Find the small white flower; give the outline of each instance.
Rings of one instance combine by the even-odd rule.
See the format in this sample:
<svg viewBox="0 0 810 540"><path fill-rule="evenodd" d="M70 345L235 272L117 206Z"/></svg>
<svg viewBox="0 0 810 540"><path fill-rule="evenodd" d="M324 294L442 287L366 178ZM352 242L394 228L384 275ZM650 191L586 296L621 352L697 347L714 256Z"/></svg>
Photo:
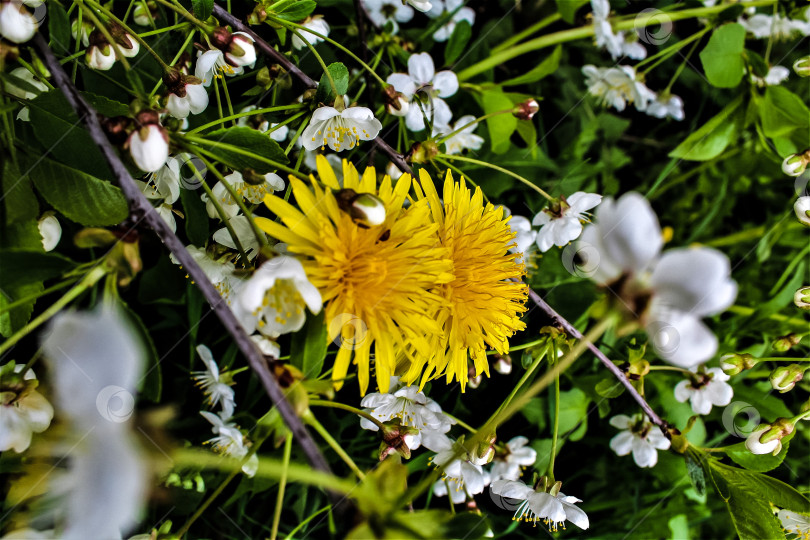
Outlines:
<svg viewBox="0 0 810 540"><path fill-rule="evenodd" d="M536 215L532 221L532 225L540 228L536 237L537 245L541 252L546 252L554 245L562 247L579 237L582 232L582 223L589 221L587 212L601 203L602 196L598 194L581 192L577 192L566 198L561 198L559 202L553 204Z"/></svg>
<svg viewBox="0 0 810 540"><path fill-rule="evenodd" d="M398 23L406 23L413 19L414 13L414 9L401 0L362 0L361 2L369 18L374 25L380 29L384 28L387 24L391 24L392 29L391 33L395 35L398 31Z"/></svg>
<svg viewBox="0 0 810 540"><path fill-rule="evenodd" d="M4 0L0 5L0 35L12 42L17 43L24 43L31 39L39 27L39 23L36 18L25 8L24 3L18 0Z"/></svg>
<svg viewBox="0 0 810 540"><path fill-rule="evenodd" d="M412 54L408 60L408 73L393 73L385 80L397 91L404 95L411 103L405 115L406 126L412 131L420 131L425 129L424 116L434 125L448 125L452 117L450 109L442 98L452 97L460 87L457 77L452 71L446 70L436 73L434 63L429 53Z"/></svg>
<svg viewBox="0 0 810 540"><path fill-rule="evenodd" d="M476 150L480 149L484 142L483 138L473 133L478 126L475 122L476 117L472 115L467 115L460 118L452 125L434 125L433 133L434 137L438 136L440 137L453 132L460 128L465 127L454 134L444 142L446 154L458 154L462 153L464 149Z"/></svg>
<svg viewBox="0 0 810 540"><path fill-rule="evenodd" d="M762 435L771 430L771 425L764 425L750 433L746 439L745 444L746 448L751 452L756 455L771 454L776 455L781 451L782 447L781 439L775 438L767 442L761 442L760 439Z"/></svg>
<svg viewBox="0 0 810 540"><path fill-rule="evenodd" d="M624 31L614 32L608 20L610 9L610 5L608 0L591 0L595 39L597 47L608 51L614 61L625 56L632 59L640 60L645 58L647 54L646 48L637 41L631 40Z"/></svg>
<svg viewBox="0 0 810 540"><path fill-rule="evenodd" d="M650 102L645 112L650 116L658 118L664 118L669 117L679 121L683 120L685 116L684 111L684 104L682 99L676 95L668 94L670 95L660 95Z"/></svg>
<svg viewBox="0 0 810 540"><path fill-rule="evenodd" d="M777 65L770 67L766 77L761 77L751 74L751 81L755 83L758 87L777 86L789 78L790 71L787 67Z"/></svg>
<svg viewBox="0 0 810 540"><path fill-rule="evenodd" d="M777 13L772 15L760 14L756 14L750 17L740 17L738 21L746 30L756 38L761 39L772 38L778 41L791 39L796 34L800 34L804 36L810 35L810 25L807 21L790 19Z"/></svg>
<svg viewBox="0 0 810 540"><path fill-rule="evenodd" d="M807 213L810 212L810 196L803 196L798 198L794 204L794 212L799 222L806 226L810 226L810 214Z"/></svg>
<svg viewBox="0 0 810 540"><path fill-rule="evenodd" d="M233 383L232 377L220 372L217 364L209 348L203 345L198 345L196 350L206 367L205 371L196 371L192 372L192 378L203 391L205 395L208 399L208 403L210 407L218 406L222 407L221 418L225 420L229 419L233 414L235 406L234 391L231 387Z"/></svg>
<svg viewBox="0 0 810 540"><path fill-rule="evenodd" d="M469 497L481 493L489 482L489 476L480 465L473 463L466 452L462 453L460 458L455 457L457 449L456 444L445 435L436 438L434 447L439 449L433 459L434 465L442 468L442 478L433 485L433 493L437 496L447 496L449 487L449 495L453 503L457 504L462 503Z"/></svg>
<svg viewBox="0 0 810 540"><path fill-rule="evenodd" d="M140 128L134 130L127 140L127 144L129 148L133 160L140 169L147 172L155 172L161 169L167 162L169 155L169 150L168 135L165 129L158 123L147 123Z"/></svg>
<svg viewBox="0 0 810 540"><path fill-rule="evenodd" d="M807 152L800 154L791 154L784 159L782 163L782 170L784 174L795 177L801 176L804 172L808 165Z"/></svg>
<svg viewBox="0 0 810 540"><path fill-rule="evenodd" d="M325 21L321 15L307 17L307 19L300 25L326 37L328 37L330 30L329 24ZM292 36L292 45L295 50L299 50L306 47L305 41L311 45L314 45L324 40L323 39L305 30L299 30L301 38L296 35Z"/></svg>
<svg viewBox="0 0 810 540"><path fill-rule="evenodd" d="M515 234L514 244L509 248L509 252L525 254L535 242L537 237L537 232L532 229L531 223L526 217L522 216L512 215L509 221L509 226ZM521 256L519 261L523 261L525 257Z"/></svg>
<svg viewBox="0 0 810 540"><path fill-rule="evenodd" d="M590 278L602 285L616 283L623 275L625 280L618 293L627 296L626 302L635 303L643 294L646 310L637 315L645 328L655 351L662 359L676 366L689 369L711 358L717 350L717 338L699 319L720 313L733 303L737 293L737 285L730 277L730 263L724 253L706 247L672 249L660 256L663 241L659 222L648 201L638 193L629 192L617 200L605 198L595 213L595 223L585 228L577 247L587 259L594 258L586 263L593 267Z"/></svg>
<svg viewBox="0 0 810 540"><path fill-rule="evenodd" d="M249 117L245 116L241 117L237 120L237 125L242 126L248 126L252 124L259 131L264 133L272 129L269 134L270 138L278 142L282 142L287 139L289 132L289 128L285 125L273 130L280 123L272 123L266 120L260 115L253 117ZM258 106L252 105L242 109L240 112L246 112L256 110ZM254 118L256 122L253 124Z"/></svg>
<svg viewBox="0 0 810 540"><path fill-rule="evenodd" d="M729 404L733 396L733 388L726 382L731 378L719 368L710 368L704 373L698 373L694 378L681 381L676 385L674 392L675 398L682 403L689 400L694 413L700 415L706 415L710 413L713 405L720 406L725 406Z"/></svg>
<svg viewBox="0 0 810 540"><path fill-rule="evenodd" d="M350 107L339 111L333 107L320 107L313 114L309 125L302 134L303 147L307 150L314 150L327 145L335 151L349 150L354 148L360 140L372 140L377 137L382 127L380 121L375 118L373 113L370 109L363 107Z"/></svg>
<svg viewBox="0 0 810 540"><path fill-rule="evenodd" d="M777 514L783 529L790 534L795 535L796 540L804 540L810 538L810 515L802 514L793 511L789 511L784 509L780 509Z"/></svg>
<svg viewBox="0 0 810 540"><path fill-rule="evenodd" d="M62 230L61 226L53 211L47 211L38 219L38 229L42 238L43 249L47 252L52 251L57 245L61 238Z"/></svg>
<svg viewBox="0 0 810 540"><path fill-rule="evenodd" d="M228 52L224 53L226 61L231 65L241 68L246 66L252 68L255 64L257 57L253 38L249 34L242 32L236 32L232 34L232 40Z"/></svg>
<svg viewBox="0 0 810 540"><path fill-rule="evenodd" d="M475 21L475 12L472 8L464 7L464 0L448 0L440 1L436 0L426 13L431 17L436 18L451 13L453 14L448 21L433 34L433 39L438 42L443 42L449 39L455 29L456 25L462 21L467 21L472 26Z"/></svg>
<svg viewBox="0 0 810 540"><path fill-rule="evenodd" d="M239 292L234 307L234 311L249 334L256 329L261 333L272 338L302 329L306 317L305 306L314 314L319 314L323 304L320 292L309 280L300 261L292 256L279 256L265 261L245 283Z"/></svg>
<svg viewBox="0 0 810 540"><path fill-rule="evenodd" d="M512 519L535 522L542 521L548 525L550 531L557 531L560 526L564 526L564 521L569 521L581 529L586 530L589 526L589 520L585 512L574 504L583 502L575 497L565 495L557 489L555 494L533 489L519 480L494 480L490 488L491 492L502 497L521 501Z"/></svg>
<svg viewBox="0 0 810 540"><path fill-rule="evenodd" d="M253 260L259 253L261 246L249 219L243 215L237 215L228 220L248 259ZM223 227L215 232L212 237L215 242L236 251L237 247L227 227Z"/></svg>
<svg viewBox="0 0 810 540"><path fill-rule="evenodd" d="M589 93L597 98L602 105L614 107L617 111L623 111L628 103L633 103L638 111L645 111L650 102L656 99L656 94L636 78L635 68L628 66L620 66L613 68L598 68L592 65L586 65L581 70L586 77L586 83Z"/></svg>
<svg viewBox="0 0 810 540"><path fill-rule="evenodd" d="M168 95L167 109L170 115L176 118L184 119L188 117L189 113L196 114L202 113L207 107L209 103L209 97L206 89L201 82L188 82L182 86L181 95L173 92Z"/></svg>
<svg viewBox="0 0 810 540"><path fill-rule="evenodd" d="M50 425L54 412L53 408L44 396L30 386L26 386L25 381L35 381L36 377L32 369L27 370L20 382L19 374L24 370L24 365L14 365L13 372L16 377L10 373L1 374L4 380L0 382L0 453L11 449L18 453L24 452L30 445L33 433L40 433L46 430ZM6 381L15 381L20 385L14 388L5 386ZM5 370L10 371L8 364L0 368L0 372Z"/></svg>
<svg viewBox="0 0 810 540"><path fill-rule="evenodd" d="M88 66L94 69L103 71L111 69L114 64L116 59L116 55L113 47L108 44L101 46L93 45L87 49L85 58Z"/></svg>
<svg viewBox="0 0 810 540"><path fill-rule="evenodd" d="M658 458L656 450L666 450L670 448L671 441L665 437L658 427L643 418L640 413L632 417L621 414L611 418L610 423L613 427L623 430L612 438L609 444L611 449L619 456L625 456L632 452L635 463L642 468L650 468L656 466Z"/></svg>
<svg viewBox="0 0 810 540"><path fill-rule="evenodd" d="M536 462L537 452L531 447L527 445L529 441L526 437L518 436L507 442L503 451L497 451L493 460L491 470L491 478L493 482L500 479L511 480L517 480L521 477L522 467L532 466Z"/></svg>
<svg viewBox="0 0 810 540"><path fill-rule="evenodd" d="M234 76L242 74L245 69L241 66L235 66L229 63L221 50L217 49L213 49L202 53L198 53L197 63L195 69L195 77L201 80L204 87L209 87L214 78L221 78L224 76Z"/></svg>
<svg viewBox="0 0 810 540"><path fill-rule="evenodd" d="M370 393L363 397L361 404L365 411L381 422L386 422L394 418L398 418L403 426L414 428L418 433L404 439L409 449L414 450L423 445L431 450L436 451L444 447L440 441L438 447L433 443L439 440L435 435L447 433L456 422L443 413L440 406L434 401L418 390L418 386L399 386L399 377L391 376L389 390L385 393ZM378 431L378 426L365 418L360 418L361 428L373 431Z"/></svg>
<svg viewBox="0 0 810 540"><path fill-rule="evenodd" d="M220 415L215 414L205 411L200 411L201 415L212 424L212 432L216 436L207 441L215 452L235 458L240 460L247 456L249 449L245 442L245 438L235 423L227 422L228 418L224 418ZM250 477L254 476L258 467L258 457L254 453L242 467L243 473Z"/></svg>
<svg viewBox="0 0 810 540"><path fill-rule="evenodd" d="M232 301L232 295L241 287L243 280L234 274L235 268L234 264L224 259L216 260L210 257L204 249L189 244L186 249L224 299L230 305ZM170 258L174 264L179 264L178 260L172 254Z"/></svg>

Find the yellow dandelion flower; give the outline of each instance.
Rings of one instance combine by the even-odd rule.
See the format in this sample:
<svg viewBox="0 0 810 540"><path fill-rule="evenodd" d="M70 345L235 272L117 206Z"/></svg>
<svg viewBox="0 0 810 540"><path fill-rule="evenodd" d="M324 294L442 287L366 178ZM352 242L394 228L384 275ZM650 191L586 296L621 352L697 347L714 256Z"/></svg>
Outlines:
<svg viewBox="0 0 810 540"><path fill-rule="evenodd" d="M453 267L454 280L435 289L448 301L437 316L442 329L431 357L412 363L405 377L405 381L414 382L427 363L421 383L444 374L448 383L458 379L464 391L468 378L468 358L472 360L477 374L490 373L486 352L488 346L503 355L509 352L508 338L525 327L525 323L520 320L528 294L528 287L520 281L525 272L523 263L515 261L519 254L509 253L508 249L514 245L514 234L502 209L484 201L480 188L476 187L473 193L462 183L455 183L449 170L445 177L442 203L428 173L420 169L420 182L414 182L418 202L427 200L430 205L433 221L439 225L439 235L442 245L449 249Z"/></svg>
<svg viewBox="0 0 810 540"><path fill-rule="evenodd" d="M340 339L332 375L336 388L341 388L353 355L357 369L361 393L365 394L369 383L370 362L374 360L377 384L381 392L386 392L397 364L397 357L426 357L431 354L430 347L440 329L435 316L446 302L440 293L431 289L452 279L448 250L440 245L437 234L438 224L432 222L427 200L402 208L412 182L409 175L404 175L394 184L387 174L377 189L375 169L367 168L361 178L353 165L343 161L344 179L342 188L375 195L385 204L385 220L379 225L370 226L358 222L341 209L335 194L341 188L331 167L323 156L318 156L317 168L320 184L312 176L309 186L295 177L289 177L293 194L300 210L277 196L267 195L264 200L266 206L280 218L282 223L256 217L259 227L288 246L288 251L301 257L308 279L320 290L325 306L325 317L330 341Z"/></svg>

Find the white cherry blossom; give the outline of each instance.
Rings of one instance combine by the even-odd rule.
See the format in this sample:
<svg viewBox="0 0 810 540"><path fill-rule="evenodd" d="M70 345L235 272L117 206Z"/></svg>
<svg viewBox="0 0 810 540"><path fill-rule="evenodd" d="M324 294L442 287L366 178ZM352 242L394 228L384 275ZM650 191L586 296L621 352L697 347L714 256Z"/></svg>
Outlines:
<svg viewBox="0 0 810 540"><path fill-rule="evenodd" d="M790 70L786 67L776 65L778 66L771 66L768 71L765 77L759 77L751 73L751 79L758 87L777 86L789 78Z"/></svg>
<svg viewBox="0 0 810 540"><path fill-rule="evenodd" d="M638 414L631 417L621 414L611 418L610 424L622 431L611 439L609 446L618 456L625 456L632 452L635 463L642 468L650 468L656 466L658 458L657 450L668 450L672 442L663 435L659 428Z"/></svg>
<svg viewBox="0 0 810 540"><path fill-rule="evenodd" d="M313 114L309 124L302 134L302 142L305 149L311 151L328 145L333 151L351 150L362 140L368 141L376 138L382 128L380 121L375 118L373 113L370 109L363 107L348 107L339 112L336 108L324 106L317 109Z"/></svg>
<svg viewBox="0 0 810 540"><path fill-rule="evenodd" d="M529 440L525 437L521 436L517 436L508 441L503 449L498 449L495 454L490 472L491 478L493 482L500 479L511 480L517 480L521 477L522 468L530 466L535 463L537 456L537 452L532 447L528 446Z"/></svg>
<svg viewBox="0 0 810 540"><path fill-rule="evenodd" d="M408 73L393 73L385 81L393 86L395 90L403 94L411 103L405 116L406 126L412 131L420 131L425 129L425 115L432 124L441 126L448 125L452 117L451 111L442 98L451 97L456 93L459 87L457 76L451 71L447 70L436 72L432 57L427 53L412 54L408 60Z"/></svg>
<svg viewBox="0 0 810 540"><path fill-rule="evenodd" d="M686 380L680 381L676 386L674 392L675 398L682 403L689 400L694 414L705 415L710 413L713 406L725 406L729 404L733 396L733 388L726 382L731 378L719 368L708 368L705 373L698 373Z"/></svg>
<svg viewBox="0 0 810 540"><path fill-rule="evenodd" d="M401 0L362 0L361 3L372 23L377 27L381 29L390 24L392 29L390 33L395 34L398 33L399 23L406 23L412 20L414 15L414 8Z"/></svg>
<svg viewBox="0 0 810 540"><path fill-rule="evenodd" d="M328 37L330 30L330 26L321 15L315 15L308 18L300 25L326 37ZM305 41L311 45L314 45L324 40L323 39L305 30L299 30L300 38L296 35L292 35L292 45L295 50L299 50L306 47Z"/></svg>
<svg viewBox="0 0 810 540"><path fill-rule="evenodd" d="M561 197L559 203L554 203L536 215L532 221L532 225L540 228L536 236L536 243L541 252L546 252L553 246L563 247L580 236L583 222L589 222L588 211L599 205L602 199L601 195L592 193L576 192L567 198Z"/></svg>
<svg viewBox="0 0 810 540"><path fill-rule="evenodd" d="M192 372L192 378L201 389L207 398L210 407L220 406L222 410L221 417L226 420L232 416L235 407L234 390L230 387L233 383L232 378L220 372L219 368L209 348L204 345L197 345L196 350L206 367L205 371L196 371Z"/></svg>
<svg viewBox="0 0 810 540"><path fill-rule="evenodd" d="M619 111L623 111L628 103L634 104L636 109L643 112L652 101L656 99L656 94L642 82L638 80L633 66L622 66L607 68L601 68L591 65L586 65L581 69L586 78L586 83L589 93L597 98L600 103L606 106L611 106Z"/></svg>
<svg viewBox="0 0 810 540"><path fill-rule="evenodd" d="M255 231L249 220L246 216L240 214L235 216L228 220L242 248L247 256L248 260L252 260L260 253L261 245L256 237ZM219 244L234 250L238 249L227 227L223 227L215 232L212 237L215 242Z"/></svg>
<svg viewBox="0 0 810 540"><path fill-rule="evenodd" d="M178 93L170 92L168 96L167 105L167 110L171 116L182 119L187 118L189 114L199 114L205 111L209 103L209 97L205 87L200 80L199 82L187 82Z"/></svg>
<svg viewBox="0 0 810 540"><path fill-rule="evenodd" d="M244 73L244 66L235 66L228 62L224 53L218 49L213 49L203 52L198 52L197 63L195 69L195 77L201 80L204 87L208 87L215 78L221 78L226 75L232 77Z"/></svg>
<svg viewBox="0 0 810 540"><path fill-rule="evenodd" d="M433 493L437 496L445 496L449 495L453 503L458 504L463 503L466 499L483 492L484 488L489 482L489 474L479 465L472 462L467 452L462 452L461 457L456 459L455 455L458 448L454 442L446 436L441 436L436 439L434 447L439 449L432 460L435 465L442 468L442 478L433 485Z"/></svg>
<svg viewBox="0 0 810 540"><path fill-rule="evenodd" d="M651 101L645 111L650 116L658 118L664 118L669 117L679 121L683 120L685 116L684 111L684 105L683 101L679 96L671 94L661 94Z"/></svg>
<svg viewBox="0 0 810 540"><path fill-rule="evenodd" d="M614 32L608 19L610 12L610 5L608 0L591 0L595 40L597 47L608 51L614 61L625 56L632 59L640 60L645 58L647 54L646 48L639 42L631 39L624 31Z"/></svg>
<svg viewBox="0 0 810 540"><path fill-rule="evenodd" d="M33 370L29 369L20 377L24 365L14 365L12 370L10 363L0 367L2 378L0 382L0 453L11 449L18 453L24 452L30 445L33 433L40 433L46 430L50 425L54 412L53 408L46 398L36 390L35 383L25 381L37 381Z"/></svg>
<svg viewBox="0 0 810 540"><path fill-rule="evenodd" d="M433 39L438 42L443 42L449 39L458 24L463 21L467 21L472 26L475 21L475 11L471 8L465 6L465 0L431 0L432 6L426 11L427 15L433 18L443 17L448 14L452 14L449 19L444 25L434 32Z"/></svg>
<svg viewBox="0 0 810 540"><path fill-rule="evenodd" d="M567 496L558 490L554 493L533 489L519 480L511 480L499 479L492 482L490 489L492 493L508 499L516 499L520 501L513 519L531 522L543 521L548 527L550 531L557 531L560 526L564 527L564 522L569 521L581 529L586 530L589 526L589 520L585 512L576 506L581 500L571 496Z"/></svg>
<svg viewBox="0 0 810 540"><path fill-rule="evenodd" d="M235 458L240 460L245 458L249 452L245 438L239 428L235 423L228 421L230 417L226 417L206 411L200 411L200 413L212 426L212 431L215 436L207 441L215 452ZM242 470L245 475L249 477L253 477L258 469L258 458L255 453L242 465Z"/></svg>
<svg viewBox="0 0 810 540"><path fill-rule="evenodd" d="M434 125L433 133L434 137L441 137L460 130L444 141L446 154L461 154L465 149L476 150L481 149L485 139L473 133L479 125L475 123L476 117L472 115L467 115L460 118L452 125Z"/></svg>

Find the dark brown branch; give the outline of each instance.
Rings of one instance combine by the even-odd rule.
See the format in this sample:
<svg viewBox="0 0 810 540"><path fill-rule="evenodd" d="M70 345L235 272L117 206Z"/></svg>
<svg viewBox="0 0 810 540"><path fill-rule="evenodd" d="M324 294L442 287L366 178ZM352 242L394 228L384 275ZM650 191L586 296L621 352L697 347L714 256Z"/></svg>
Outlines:
<svg viewBox="0 0 810 540"><path fill-rule="evenodd" d="M237 31L244 32L253 38L258 49L282 66L292 75L299 79L304 86L313 89L317 87L318 83L303 72L283 54L276 50L240 20L218 5L214 5L213 10L213 15L228 24Z"/></svg>
<svg viewBox="0 0 810 540"><path fill-rule="evenodd" d="M37 33L33 41L55 82L88 130L93 140L101 151L114 174L116 182L129 204L131 212L136 221L144 219L184 268L210 305L262 383L266 392L305 453L312 467L327 473L331 471L320 450L286 398L276 379L270 372L265 358L241 326L227 304L179 239L155 210L137 186L105 135L96 112L83 98L51 51L42 35Z"/></svg>
<svg viewBox="0 0 810 540"><path fill-rule="evenodd" d="M236 30L247 33L253 38L258 49L281 65L292 75L299 79L306 88L316 88L318 83L309 77L285 56L271 46L237 18L216 4L213 9L214 16L228 24ZM379 136L372 141L401 171L412 174L412 169L401 154L394 149Z"/></svg>
<svg viewBox="0 0 810 540"><path fill-rule="evenodd" d="M670 427L668 423L660 418L636 389L623 371L606 356L597 346L592 343L588 343L587 347L618 380L623 385L649 418L655 424L669 437L668 428ZM564 330L571 336L576 339L582 339L582 334L568 321L558 313L534 291L529 288L529 295L532 301L551 318Z"/></svg>

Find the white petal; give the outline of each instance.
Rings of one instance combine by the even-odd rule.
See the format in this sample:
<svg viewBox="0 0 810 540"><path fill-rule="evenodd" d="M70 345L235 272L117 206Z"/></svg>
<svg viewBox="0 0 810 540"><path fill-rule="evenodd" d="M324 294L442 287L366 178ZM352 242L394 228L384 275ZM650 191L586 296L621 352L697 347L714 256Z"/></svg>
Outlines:
<svg viewBox="0 0 810 540"><path fill-rule="evenodd" d="M459 83L456 74L448 70L437 72L433 80L433 86L440 97L445 98L452 96L458 91Z"/></svg>
<svg viewBox="0 0 810 540"><path fill-rule="evenodd" d="M623 456L628 454L632 451L634 442L637 438L629 431L622 431L612 438L609 444L610 448L619 456Z"/></svg>
<svg viewBox="0 0 810 540"><path fill-rule="evenodd" d="M672 309L691 312L698 316L713 315L722 311L732 304L736 297L737 291L736 283L730 279L730 263L728 257L715 249L701 247L673 249L665 252L653 271L651 283L656 295L656 301L664 303Z"/></svg>
<svg viewBox="0 0 810 540"><path fill-rule="evenodd" d="M689 380L681 380L676 386L674 390L674 397L680 402L684 402L688 401L691 397L695 390Z"/></svg>
<svg viewBox="0 0 810 540"><path fill-rule="evenodd" d="M694 314L671 310L658 310L653 303L650 316L653 320L645 326L656 353L664 360L676 366L688 369L696 366L712 357L717 350L718 344L716 336Z"/></svg>
<svg viewBox="0 0 810 540"><path fill-rule="evenodd" d="M419 86L430 84L433 80L435 73L434 63L429 53L421 53L419 54L412 54L408 60L408 68L411 79Z"/></svg>
<svg viewBox="0 0 810 540"><path fill-rule="evenodd" d="M402 73L395 73L388 76L386 82L394 87L395 90L401 93L410 100L416 91L416 85L409 75Z"/></svg>
<svg viewBox="0 0 810 540"><path fill-rule="evenodd" d="M657 463L658 458L656 449L645 441L637 438L633 443L633 457L636 464L642 468L647 468L654 467Z"/></svg>

